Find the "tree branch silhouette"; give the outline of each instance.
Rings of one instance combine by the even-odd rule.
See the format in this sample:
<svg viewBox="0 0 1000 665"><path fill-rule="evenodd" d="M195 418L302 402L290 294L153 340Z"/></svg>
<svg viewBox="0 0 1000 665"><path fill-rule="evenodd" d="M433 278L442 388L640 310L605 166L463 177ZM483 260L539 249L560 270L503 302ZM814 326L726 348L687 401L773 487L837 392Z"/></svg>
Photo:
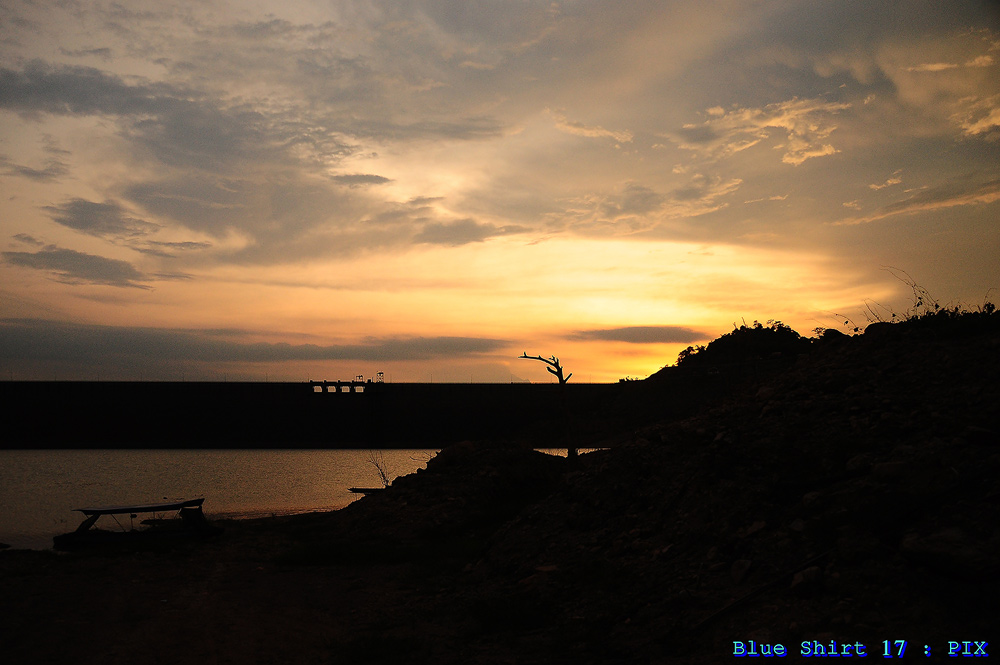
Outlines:
<svg viewBox="0 0 1000 665"><path fill-rule="evenodd" d="M558 358L553 355L547 359L540 356L530 356L524 351L519 358L524 359L538 360L548 365L547 371L557 377L560 386L565 386L572 374L563 376L563 368L560 364ZM570 459L576 459L578 451L571 441L571 437L566 430L569 418L568 413L566 389L559 389L561 418L563 422L564 435L567 439L567 457Z"/></svg>
<svg viewBox="0 0 1000 665"><path fill-rule="evenodd" d="M519 358L537 360L549 365L546 370L556 376L560 384L566 384L572 375L572 373L564 377L563 374L563 368L560 366L559 359L553 355L547 359L540 356L528 356L525 351Z"/></svg>

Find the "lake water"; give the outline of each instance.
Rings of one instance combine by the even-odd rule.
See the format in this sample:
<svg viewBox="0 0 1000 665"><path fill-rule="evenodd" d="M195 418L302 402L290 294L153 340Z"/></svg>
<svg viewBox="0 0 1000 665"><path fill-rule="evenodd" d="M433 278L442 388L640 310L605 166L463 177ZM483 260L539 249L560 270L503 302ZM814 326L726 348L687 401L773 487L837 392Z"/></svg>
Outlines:
<svg viewBox="0 0 1000 665"><path fill-rule="evenodd" d="M204 512L211 517L250 517L341 509L359 496L348 491L349 486L376 487L382 485L375 465L370 462L373 451L361 450L0 450L0 542L19 548L46 549L52 547L52 536L74 530L84 518L73 508L152 503L205 497ZM391 477L405 475L425 466L437 450L384 450L380 452Z"/></svg>

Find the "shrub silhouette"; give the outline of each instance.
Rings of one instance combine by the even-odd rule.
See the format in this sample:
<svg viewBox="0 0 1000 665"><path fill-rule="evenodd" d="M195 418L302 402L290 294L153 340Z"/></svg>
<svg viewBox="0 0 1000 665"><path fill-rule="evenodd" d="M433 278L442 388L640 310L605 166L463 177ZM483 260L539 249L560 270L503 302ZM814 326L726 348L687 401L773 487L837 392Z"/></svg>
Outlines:
<svg viewBox="0 0 1000 665"><path fill-rule="evenodd" d="M689 346L678 355L677 367L698 368L711 366L740 365L757 360L771 358L777 356L791 356L807 351L812 341L779 321L769 320L766 325L756 321L750 326L745 324L703 346Z"/></svg>

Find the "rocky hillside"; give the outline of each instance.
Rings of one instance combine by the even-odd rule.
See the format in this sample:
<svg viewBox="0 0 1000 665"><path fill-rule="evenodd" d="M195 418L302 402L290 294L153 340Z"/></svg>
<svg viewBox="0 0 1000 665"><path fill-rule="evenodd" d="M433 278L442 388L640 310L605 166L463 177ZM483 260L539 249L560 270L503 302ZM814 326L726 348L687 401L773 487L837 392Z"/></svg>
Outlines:
<svg viewBox="0 0 1000 665"><path fill-rule="evenodd" d="M325 537L366 544L351 555L427 560L459 571L436 589L432 608L493 662L656 662L669 655L687 662L719 662L732 655L733 641L780 642L797 656L801 641L863 642L873 655L881 655L882 640L905 639L939 653L948 640L983 640L995 636L1000 585L1000 383L1000 325L995 314L943 321L873 326L861 337L829 335L793 363L689 417L647 424L622 444L568 461L509 446L472 442L446 449L419 474L397 480L390 490L341 510L344 523ZM527 653L550 655L533 661L523 660Z"/></svg>

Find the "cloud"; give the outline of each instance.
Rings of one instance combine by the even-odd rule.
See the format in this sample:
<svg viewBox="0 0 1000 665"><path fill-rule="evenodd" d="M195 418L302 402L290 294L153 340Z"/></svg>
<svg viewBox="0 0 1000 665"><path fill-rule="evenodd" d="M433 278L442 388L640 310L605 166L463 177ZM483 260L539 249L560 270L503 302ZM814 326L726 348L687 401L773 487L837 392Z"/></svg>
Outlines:
<svg viewBox="0 0 1000 665"><path fill-rule="evenodd" d="M741 179L735 178L727 179L720 176L707 176L701 173L694 173L682 184L665 193L635 182L626 183L616 192L600 195L593 195L574 201L567 211L550 216L580 233L604 232L619 235L632 235L654 229L675 220L689 219L716 211L729 206L723 199L738 190L742 183Z"/></svg>
<svg viewBox="0 0 1000 665"><path fill-rule="evenodd" d="M188 174L151 181L138 181L126 187L123 194L128 201L141 207L158 217L175 221L190 229L210 234L217 237L223 237L236 227L250 231L258 223L251 203L264 195L264 188L259 187L255 189L252 182L246 180Z"/></svg>
<svg viewBox="0 0 1000 665"><path fill-rule="evenodd" d="M55 159L48 160L46 166L42 169L37 169L15 163L6 156L0 155L0 168L4 169L4 174L24 177L41 182L49 182L54 181L68 174L69 170L67 164Z"/></svg>
<svg viewBox="0 0 1000 665"><path fill-rule="evenodd" d="M904 68L906 71L915 72L936 72L945 71L951 69L955 69L959 67L959 65L951 63L927 63L919 65Z"/></svg>
<svg viewBox="0 0 1000 665"><path fill-rule="evenodd" d="M37 252L2 252L3 259L10 264L49 272L54 274L58 281L68 284L99 284L120 287L147 289L152 287L138 283L150 280L147 276L140 272L131 264L126 261L107 258L52 246L48 246Z"/></svg>
<svg viewBox="0 0 1000 665"><path fill-rule="evenodd" d="M599 212L602 216L612 219L616 219L627 216L646 215L660 209L666 200L666 196L646 186L636 183L627 183L618 195L609 197L600 203Z"/></svg>
<svg viewBox="0 0 1000 665"><path fill-rule="evenodd" d="M142 243L134 243L130 244L131 249L141 253L162 258L174 258L183 253L203 251L210 249L213 245L207 242L187 241L176 241L172 242L154 241L149 241Z"/></svg>
<svg viewBox="0 0 1000 665"><path fill-rule="evenodd" d="M546 109L549 114L555 121L555 124L558 130L571 134L591 138L611 138L619 142L628 143L633 140L633 133L627 130L608 130L599 126L589 126L579 122L568 120L564 114L550 109Z"/></svg>
<svg viewBox="0 0 1000 665"><path fill-rule="evenodd" d="M20 242L24 244L41 247L46 243L39 240L28 234L19 233L14 235L13 237Z"/></svg>
<svg viewBox="0 0 1000 665"><path fill-rule="evenodd" d="M754 199L746 200L742 203L746 204L757 203L765 201L782 201L787 200L789 195L773 195L769 197L763 197Z"/></svg>
<svg viewBox="0 0 1000 665"><path fill-rule="evenodd" d="M902 179L898 177L890 177L883 183L879 184L875 183L873 184L869 184L869 188L876 191L902 183Z"/></svg>
<svg viewBox="0 0 1000 665"><path fill-rule="evenodd" d="M32 60L20 71L0 67L0 107L33 117L43 114L78 116L116 116L121 123L120 134L165 165L229 172L253 160L277 160L294 152L315 161L350 153L351 149L330 133L314 129L312 123L302 124L299 119L269 111L266 106L250 108L237 102L228 104L184 85L151 82L140 79L130 80L89 67L51 65L40 60Z"/></svg>
<svg viewBox="0 0 1000 665"><path fill-rule="evenodd" d="M908 198L883 207L872 214L838 221L834 225L854 225L868 223L900 215L909 215L962 206L986 205L1000 201L1000 180L977 183L966 179L959 179L931 188L923 190Z"/></svg>
<svg viewBox="0 0 1000 665"><path fill-rule="evenodd" d="M709 177L698 173L692 176L687 184L673 190L670 195L670 200L675 206L686 210L683 214L692 216L718 209L717 199L732 193L738 189L743 181L739 179L725 179L720 176Z"/></svg>
<svg viewBox="0 0 1000 665"><path fill-rule="evenodd" d="M431 223L424 226L423 230L414 237L414 242L444 245L457 246L475 242L482 242L491 237L525 232L529 229L524 227L511 225L499 227L491 223L479 223L469 219L464 219L453 222Z"/></svg>
<svg viewBox="0 0 1000 665"><path fill-rule="evenodd" d="M70 57L97 57L105 61L111 61L113 57L113 53L111 49L106 47L100 47L96 48L71 50L60 47L60 54Z"/></svg>
<svg viewBox="0 0 1000 665"><path fill-rule="evenodd" d="M632 326L619 328L578 331L571 334L570 338L582 340L607 341L613 341L638 344L689 343L710 338L709 334L685 327L675 326Z"/></svg>
<svg viewBox="0 0 1000 665"><path fill-rule="evenodd" d="M956 69L963 67L988 67L994 64L994 59L989 55L981 55L963 64L939 62L935 63L925 63L913 66L905 67L905 71L916 72L938 72Z"/></svg>
<svg viewBox="0 0 1000 665"><path fill-rule="evenodd" d="M954 113L951 118L959 125L966 136L980 136L994 140L1000 138L1000 94L982 99L968 100L965 107Z"/></svg>
<svg viewBox="0 0 1000 665"><path fill-rule="evenodd" d="M332 176L332 179L336 182L350 186L379 185L388 183L393 181L390 179L382 176L370 174L347 174Z"/></svg>
<svg viewBox="0 0 1000 665"><path fill-rule="evenodd" d="M91 67L69 66L53 66L36 59L27 63L22 72L0 67L0 107L29 115L44 113L59 115L117 115L121 116L162 113L176 106L179 100L191 96L192 90L180 90L171 85L144 83L128 84L121 78Z"/></svg>
<svg viewBox="0 0 1000 665"><path fill-rule="evenodd" d="M62 225L92 236L107 238L135 238L150 234L159 229L158 225L133 217L117 202L109 200L102 203L98 203L79 198L73 198L58 206L44 206L54 221Z"/></svg>
<svg viewBox="0 0 1000 665"><path fill-rule="evenodd" d="M240 341L240 337L257 337L253 332L234 330L203 330L105 326L35 319L2 319L0 323L0 355L8 359L45 361L65 359L85 363L101 363L113 358L140 362L153 357L159 362L197 361L206 363L225 362L269 362L349 360L362 361L400 361L482 355L507 347L509 342L497 339L453 336L368 338L361 344L330 345L274 343Z"/></svg>
<svg viewBox="0 0 1000 665"><path fill-rule="evenodd" d="M408 203L381 200L366 187L341 187L331 184L328 178L315 178L282 172L261 180L232 178L207 174L188 174L130 185L123 192L125 199L166 224L178 225L213 238L214 250L199 255L198 260L236 265L270 265L307 260L330 260L368 250L406 249L429 222L440 222L439 214L430 204L434 198L419 197ZM462 230L431 227L423 240L432 241ZM518 227L506 226L487 233L512 232Z"/></svg>
<svg viewBox="0 0 1000 665"><path fill-rule="evenodd" d="M531 240L553 236L630 236L630 243L675 241L746 246L770 241L805 261L868 255L886 247L913 254L921 244L892 242L902 225L880 225L880 242L823 230L823 222L859 223L948 206L957 220L960 206L988 205L993 193L968 183L952 190L903 192L894 169L906 164L906 187L944 181L960 168L987 184L999 177L990 158L1000 136L999 33L985 26L982 3L923 3L914 11L899 11L897 0L850 4L811 0L796 3L594 2L463 3L456 0L339 0L333 3L259 3L234 14L209 1L131 6L103 3L19 3L3 11L5 57L0 60L0 116L5 120L0 175L10 191L1 215L7 228L60 246L22 244L5 259L5 269L44 287L22 297L47 311L75 312L81 289L52 287L47 275L73 283L157 284L173 278L169 296L192 305L187 315L207 326L224 313L215 301L251 287L258 298L288 298L283 280L316 286L354 257L368 266L414 262L446 252L454 269L492 245L516 268ZM985 251L959 219L953 251ZM113 241L124 264L107 264L90 236ZM424 311L399 321L399 330L423 330ZM524 243L482 242L534 229ZM338 291L328 306L363 313ZM227 296L204 280L225 275ZM70 149L46 152L43 135ZM649 274L646 264L633 263L620 270ZM380 303L379 286L364 306Z"/></svg>
<svg viewBox="0 0 1000 665"><path fill-rule="evenodd" d="M281 98L282 94L306 94L319 78L292 78L270 99L227 97L220 91L210 94L178 82L158 83L139 78L126 78L89 67L63 66L32 60L20 70L0 67L0 109L14 110L34 120L42 114L110 117L117 125L117 133L137 163L150 162L159 175L129 177L117 185L125 200L144 209L155 222L175 223L218 239L241 239L242 250L214 252L211 259L240 263L271 263L338 255L366 248L404 247L418 233L418 241L457 245L520 229L514 226L497 227L453 222L428 224L418 218L394 230L365 227L365 220L376 220L392 204L364 191L393 180L371 173L327 174L345 158L359 150L353 140L400 142L432 140L476 140L500 135L501 126L487 115L454 113L443 117L372 114L334 104L311 104L308 97ZM46 209L56 222L94 236L136 238L159 228L110 200L103 203L74 199ZM292 29L286 22L273 22L266 25L241 26L236 32L245 40ZM55 177L60 171L32 172L10 163L7 168L36 178ZM206 63L205 79L217 73L214 63ZM262 76L274 76L279 64L272 63ZM162 249L148 244L140 250L154 254ZM336 184L346 185L355 192L346 192Z"/></svg>
<svg viewBox="0 0 1000 665"><path fill-rule="evenodd" d="M724 158L753 147L770 137L773 130L785 130L786 142L775 147L783 151L782 162L797 166L809 159L833 154L839 151L832 145L825 142L838 127L831 121L834 115L851 107L850 103L829 102L818 99L793 99L756 108L735 107L727 111L717 106L707 110L708 119L699 124L688 123L670 136L681 148L707 154L716 158Z"/></svg>

